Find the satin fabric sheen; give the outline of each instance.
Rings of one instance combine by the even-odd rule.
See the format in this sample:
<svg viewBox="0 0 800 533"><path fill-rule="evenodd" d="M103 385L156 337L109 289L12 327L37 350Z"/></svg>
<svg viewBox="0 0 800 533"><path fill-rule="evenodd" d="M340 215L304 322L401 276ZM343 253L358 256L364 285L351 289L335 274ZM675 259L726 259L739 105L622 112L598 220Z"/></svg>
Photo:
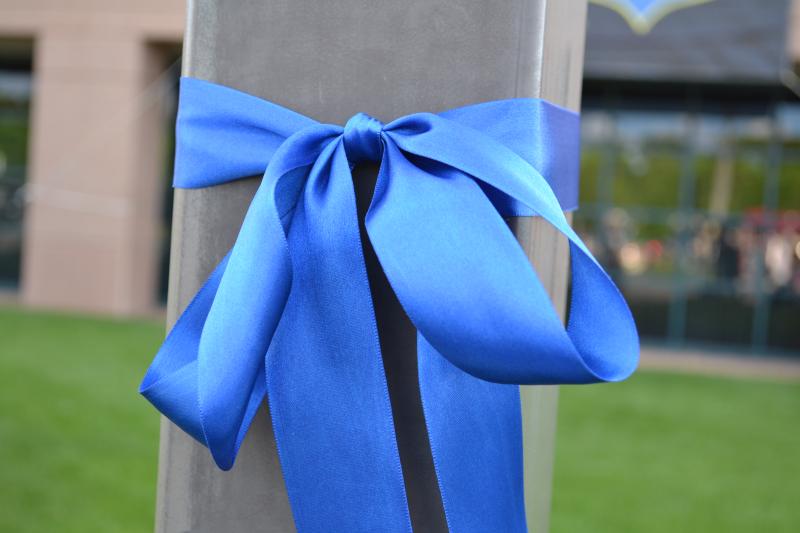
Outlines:
<svg viewBox="0 0 800 533"><path fill-rule="evenodd" d="M618 290L568 224L562 212L577 206L578 115L539 99L518 99L490 102L444 112L411 114L385 125L360 112L343 127L327 125L233 89L190 78L181 79L174 185L182 189L207 187L264 173L232 250L225 256L170 332L142 382L141 393L180 428L208 447L219 468L230 469L259 405L268 398L283 473L297 529L301 532L410 532L411 526L375 319L362 250L351 171L356 162L380 161L377 183L365 221L367 234L388 280L418 332L419 380L425 418L448 527L453 532L525 532L519 384L585 383L622 380L632 373L638 361L638 339L631 314ZM538 277L502 217L510 215L540 215L569 239L572 288L568 323L565 329Z"/></svg>

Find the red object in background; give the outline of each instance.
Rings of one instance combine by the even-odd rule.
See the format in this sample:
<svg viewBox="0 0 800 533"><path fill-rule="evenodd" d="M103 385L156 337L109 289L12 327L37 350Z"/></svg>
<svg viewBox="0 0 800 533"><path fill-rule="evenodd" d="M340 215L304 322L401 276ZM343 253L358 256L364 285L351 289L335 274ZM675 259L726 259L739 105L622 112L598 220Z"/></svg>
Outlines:
<svg viewBox="0 0 800 533"><path fill-rule="evenodd" d="M663 255L664 247L660 240L651 239L645 243L645 248L647 256L651 261L655 260L659 260Z"/></svg>
<svg viewBox="0 0 800 533"><path fill-rule="evenodd" d="M800 233L800 211L794 210L769 210L760 207L748 209L745 213L744 224L757 229L768 230L773 230L778 232L789 231Z"/></svg>

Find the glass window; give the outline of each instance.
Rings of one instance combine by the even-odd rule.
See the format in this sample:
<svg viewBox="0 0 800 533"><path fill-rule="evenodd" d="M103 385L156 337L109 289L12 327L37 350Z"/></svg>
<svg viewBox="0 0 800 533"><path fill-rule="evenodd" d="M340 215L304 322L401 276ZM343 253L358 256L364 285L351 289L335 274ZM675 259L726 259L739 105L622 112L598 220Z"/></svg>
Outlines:
<svg viewBox="0 0 800 533"><path fill-rule="evenodd" d="M581 206L574 219L575 227L618 284L628 300L642 337L682 344L686 342L714 343L757 349L799 350L800 340L796 325L800 310L800 105L786 103L776 106L774 114L736 114L710 102L704 107L702 98L684 111L675 102L647 103L647 110L615 110L612 104L584 111Z"/></svg>
<svg viewBox="0 0 800 533"><path fill-rule="evenodd" d="M24 190L27 172L26 163L27 159L29 112L31 89L31 72L29 68L19 68L15 65L6 65L0 55L0 287L15 287L19 284L23 213L24 209Z"/></svg>

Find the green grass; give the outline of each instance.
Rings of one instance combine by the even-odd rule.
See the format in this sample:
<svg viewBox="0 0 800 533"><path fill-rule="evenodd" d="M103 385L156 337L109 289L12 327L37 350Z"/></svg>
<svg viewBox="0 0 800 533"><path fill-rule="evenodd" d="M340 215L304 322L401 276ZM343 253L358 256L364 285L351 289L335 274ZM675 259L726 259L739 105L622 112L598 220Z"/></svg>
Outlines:
<svg viewBox="0 0 800 533"><path fill-rule="evenodd" d="M800 385L753 382L690 376L640 373L625 384L562 388L554 484L553 533L582 532L646 533L703 532L800 532Z"/></svg>
<svg viewBox="0 0 800 533"><path fill-rule="evenodd" d="M163 336L163 326L150 322L119 322L102 319L77 318L0 309L0 532L122 533L151 531L153 523L158 437L158 417L137 394L137 387L149 359Z"/></svg>
<svg viewBox="0 0 800 533"><path fill-rule="evenodd" d="M552 528L553 533L767 532L800 532L800 385L768 383L644 373L623 384L561 388ZM150 322L123 322L0 309L0 532L77 532L84 533L144 532L152 530L156 469L158 416L136 392L138 382L163 335L162 325Z"/></svg>

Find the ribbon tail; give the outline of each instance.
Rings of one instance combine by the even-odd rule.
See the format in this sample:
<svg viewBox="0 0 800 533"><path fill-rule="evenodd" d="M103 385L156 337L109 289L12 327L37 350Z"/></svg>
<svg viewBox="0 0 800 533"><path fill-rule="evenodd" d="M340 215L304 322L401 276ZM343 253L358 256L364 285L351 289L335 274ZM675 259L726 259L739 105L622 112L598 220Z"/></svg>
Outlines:
<svg viewBox="0 0 800 533"><path fill-rule="evenodd" d="M483 366L502 366L506 355L502 340L511 338L508 322L496 324L486 310L508 305L507 281L509 277L502 239L498 245L496 234L510 233L475 181L459 173L435 174L408 161L389 140L385 146L386 156L366 222L370 239L387 276L401 303L418 330L418 360L420 391L438 483L449 528L455 533L492 531L525 532L519 387L495 383L476 378L447 360L455 353L476 352ZM446 358L426 336L430 331L450 349ZM474 257L484 252L493 259L489 263L475 264ZM500 338L500 345L487 345L487 339ZM505 246L514 250L519 248L515 241ZM497 270L484 272L493 265Z"/></svg>
<svg viewBox="0 0 800 533"><path fill-rule="evenodd" d="M527 531L525 514L521 440L522 441L519 386L493 383L476 378L458 368L437 352L420 334L418 340L418 360L420 391L433 459L448 526L453 533L481 533L489 531L500 531L508 533L523 533Z"/></svg>
<svg viewBox="0 0 800 533"><path fill-rule="evenodd" d="M575 322L583 327L569 332L587 338L571 339L522 249L473 177L451 164L444 164L431 157L439 146L449 146L444 135L420 157L399 152L422 134L406 137L389 135L385 145L386 156L366 220L368 234L385 273L404 308L421 335L419 355L420 384L438 479L451 531L524 531L519 388L498 383L581 383L619 377L630 368L631 351L624 337L602 346L598 357L592 336L599 323ZM580 256L572 273L577 278L589 278L574 286L572 302L624 331L630 323L613 323L625 318L625 309L606 305L604 299L613 297L614 288L594 269L592 260ZM543 215L561 211L551 192L548 203L533 203L528 195L512 194ZM463 143L461 159L477 142ZM622 342L619 353L614 349L613 342ZM476 154L482 161L488 154ZM598 315L598 308L610 315Z"/></svg>
<svg viewBox="0 0 800 533"><path fill-rule="evenodd" d="M287 244L287 233L291 227L292 211L303 187L307 169L340 130L324 126L310 126L293 135L280 147L271 160L260 186L248 210L204 326L198 350L198 403L206 442L217 464L225 470L231 467L266 388L265 357L281 317L292 283L292 262Z"/></svg>
<svg viewBox="0 0 800 533"><path fill-rule="evenodd" d="M411 527L394 427L359 231L353 181L341 141L334 141L323 151L308 176L305 188L295 208L287 238L292 258L292 287L267 357L268 397L283 473L298 532L411 532Z"/></svg>

